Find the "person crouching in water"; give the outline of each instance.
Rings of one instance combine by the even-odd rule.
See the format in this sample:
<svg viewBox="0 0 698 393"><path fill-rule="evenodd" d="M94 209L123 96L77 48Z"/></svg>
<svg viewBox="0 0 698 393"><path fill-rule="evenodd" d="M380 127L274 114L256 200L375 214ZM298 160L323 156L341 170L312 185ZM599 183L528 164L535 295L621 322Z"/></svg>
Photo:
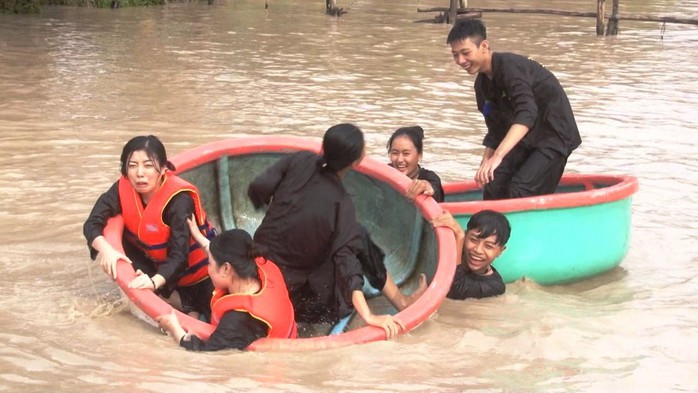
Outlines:
<svg viewBox="0 0 698 393"><path fill-rule="evenodd" d="M509 222L503 214L490 210L482 210L471 217L467 224L465 231L451 214L446 211L432 220L433 226L444 226L452 229L456 235L457 247L457 254L461 256L457 263L454 279L447 296L451 299L462 300L468 298L482 298L500 295L504 293L506 288L502 277L492 265L494 261L505 249L510 236L511 230Z"/></svg>
<svg viewBox="0 0 698 393"><path fill-rule="evenodd" d="M197 351L213 351L225 349L244 349L257 339L265 337L278 338L296 338L296 326L294 318L294 312L283 277L278 267L271 261L259 256L253 257L252 237L245 231L238 228L224 232L209 242L204 236L195 234L196 240L208 251L209 259L208 271L215 288L211 302L211 323L216 329L206 341L197 336L187 334L181 326L174 310L170 313L157 318L161 328L167 330L177 343L188 350ZM195 228L193 221L189 220L190 228Z"/></svg>

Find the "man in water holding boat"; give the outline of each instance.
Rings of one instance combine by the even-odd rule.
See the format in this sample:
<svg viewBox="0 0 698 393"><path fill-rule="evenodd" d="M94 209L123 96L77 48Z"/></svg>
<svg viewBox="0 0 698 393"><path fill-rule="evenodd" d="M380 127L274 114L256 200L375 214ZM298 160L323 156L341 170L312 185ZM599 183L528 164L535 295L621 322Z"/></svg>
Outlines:
<svg viewBox="0 0 698 393"><path fill-rule="evenodd" d="M459 20L450 31L446 42L451 46L454 61L470 75L477 75L474 85L478 109L483 114L488 130L483 142L485 150L474 180L484 188L483 199L488 200L515 198L549 194L554 192L563 173L568 157L582 142L568 98L556 77L540 64L523 56L511 53L495 53L490 48L484 24L478 19Z"/></svg>
<svg viewBox="0 0 698 393"><path fill-rule="evenodd" d="M454 231L456 238L456 249L459 256L453 282L447 295L449 299L463 300L469 298L482 298L500 295L504 293L506 288L502 277L491 264L506 248L506 244L510 236L511 228L507 218L501 213L490 210L482 210L471 217L467 224L465 232L450 212L446 211L432 220L432 225L436 227L448 227Z"/></svg>

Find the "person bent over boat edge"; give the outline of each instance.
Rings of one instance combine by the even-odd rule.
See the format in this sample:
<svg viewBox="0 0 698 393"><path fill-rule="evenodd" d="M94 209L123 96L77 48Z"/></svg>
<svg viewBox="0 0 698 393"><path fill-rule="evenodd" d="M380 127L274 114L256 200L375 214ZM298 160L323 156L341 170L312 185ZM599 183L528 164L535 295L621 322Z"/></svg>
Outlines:
<svg viewBox="0 0 698 393"><path fill-rule="evenodd" d="M485 150L474 180L484 189L483 199L490 200L526 197L554 193L562 176L568 157L582 142L568 97L557 78L548 70L537 62L518 54L493 52L487 39L485 25L478 19L459 20L448 34L447 41L451 48L454 61L470 75L477 74L474 86L478 110L482 113L488 130L483 141Z"/></svg>
<svg viewBox="0 0 698 393"><path fill-rule="evenodd" d="M364 273L357 257L362 248L362 236L357 222L353 200L341 181L351 168L359 164L365 155L364 133L355 125L345 123L330 127L324 134L322 145L322 156L306 151L290 154L282 158L253 180L248 189L248 196L257 209L268 206L266 213L254 236L255 244L260 247L261 254L276 262L282 270L296 314L297 321L304 323L334 323L355 310L368 325L383 328L388 338L393 338L404 325L400 320L390 315L376 315L371 312L363 293Z"/></svg>
<svg viewBox="0 0 698 393"><path fill-rule="evenodd" d="M121 156L121 178L99 197L83 227L83 233L87 241L91 258L98 260L103 270L117 280L117 260L123 260L132 264L137 276L127 285L131 288L151 289L195 318L201 316L207 320L210 315L210 298L213 287L207 273L207 255L192 237L186 220L194 213L197 223L197 230L209 238L215 237L215 230L208 221L200 200L198 188L170 172L176 169L167 158L165 147L156 136L135 136L124 145ZM109 218L122 214L124 221L124 255L112 247L102 235ZM171 296L176 289L177 296Z"/></svg>
<svg viewBox="0 0 698 393"><path fill-rule="evenodd" d="M490 210L482 210L471 217L467 224L465 232L449 211L445 211L431 221L435 227L441 226L451 228L456 235L458 260L453 282L447 296L451 299L462 300L468 298L482 298L500 295L505 292L506 286L501 276L492 265L505 249L510 236L511 230L508 219L501 213Z"/></svg>
<svg viewBox="0 0 698 393"><path fill-rule="evenodd" d="M444 202L444 192L442 186L440 177L434 172L420 166L419 163L423 156L423 151L424 129L419 126L399 127L391 136L387 143L388 156L390 161L389 165L396 169L408 177L413 180L407 190L407 197L413 200L419 195L423 194L432 196L436 202Z"/></svg>
<svg viewBox="0 0 698 393"><path fill-rule="evenodd" d="M211 302L211 324L216 328L207 341L202 340L198 336L187 334L181 326L174 310L170 313L156 318L161 328L167 330L176 343L188 350L197 351L213 351L225 349L244 349L257 339L265 337L278 338L296 338L297 334L293 307L281 271L273 262L255 254L252 238L245 230L233 229L224 232L209 242L203 235L195 233L196 240L206 249L209 256L208 272L215 287ZM188 220L193 232L196 225L193 220Z"/></svg>

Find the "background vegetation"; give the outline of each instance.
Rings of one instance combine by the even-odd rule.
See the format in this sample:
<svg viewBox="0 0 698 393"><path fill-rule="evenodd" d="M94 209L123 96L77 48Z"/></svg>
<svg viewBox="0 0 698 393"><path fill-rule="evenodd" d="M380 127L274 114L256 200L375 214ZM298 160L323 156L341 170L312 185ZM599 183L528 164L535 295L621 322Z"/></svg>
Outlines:
<svg viewBox="0 0 698 393"><path fill-rule="evenodd" d="M86 7L113 8L139 6L160 5L166 4L169 0L0 0L0 13L39 13L41 5L81 6Z"/></svg>

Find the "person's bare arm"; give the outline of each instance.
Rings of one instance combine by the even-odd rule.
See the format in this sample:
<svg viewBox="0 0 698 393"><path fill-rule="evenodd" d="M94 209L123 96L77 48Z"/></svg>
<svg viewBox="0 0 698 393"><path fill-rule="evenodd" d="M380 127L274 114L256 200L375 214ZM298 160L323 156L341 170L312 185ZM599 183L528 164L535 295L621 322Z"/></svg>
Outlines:
<svg viewBox="0 0 698 393"><path fill-rule="evenodd" d="M398 334L400 329L405 330L404 324L398 319L390 315L376 315L372 313L361 290L356 290L352 292L352 302L357 312L368 325L381 328L385 331L387 339L390 339L394 337Z"/></svg>
<svg viewBox="0 0 698 393"><path fill-rule="evenodd" d="M98 251L97 259L103 270L115 280L117 279L117 270L116 268L118 260L123 260L129 263L133 262L124 254L118 251L113 247L108 242L104 236L99 236L94 239L91 245L94 249Z"/></svg>
<svg viewBox="0 0 698 393"><path fill-rule="evenodd" d="M434 227L448 227L454 232L456 240L456 248L457 256L456 265L460 265L463 261L462 260L462 255L464 244L465 236L465 232L464 230L450 212L444 210L442 214L435 217L431 222Z"/></svg>
<svg viewBox="0 0 698 393"><path fill-rule="evenodd" d="M175 342L175 343L179 344L182 338L186 336L186 331L182 327L173 308L169 314L161 315L155 318L156 322L158 322L160 327L168 332Z"/></svg>
<svg viewBox="0 0 698 393"><path fill-rule="evenodd" d="M476 182L481 185L489 183L494 177L494 172L501 163L503 159L521 140L528 133L529 129L527 126L520 124L513 124L500 144L490 157L486 159L483 156L483 161L476 175Z"/></svg>
<svg viewBox="0 0 698 393"><path fill-rule="evenodd" d="M191 217L186 220L189 226L191 235L200 246L205 249L209 246L210 240L204 236L198 228L194 214L193 213Z"/></svg>

